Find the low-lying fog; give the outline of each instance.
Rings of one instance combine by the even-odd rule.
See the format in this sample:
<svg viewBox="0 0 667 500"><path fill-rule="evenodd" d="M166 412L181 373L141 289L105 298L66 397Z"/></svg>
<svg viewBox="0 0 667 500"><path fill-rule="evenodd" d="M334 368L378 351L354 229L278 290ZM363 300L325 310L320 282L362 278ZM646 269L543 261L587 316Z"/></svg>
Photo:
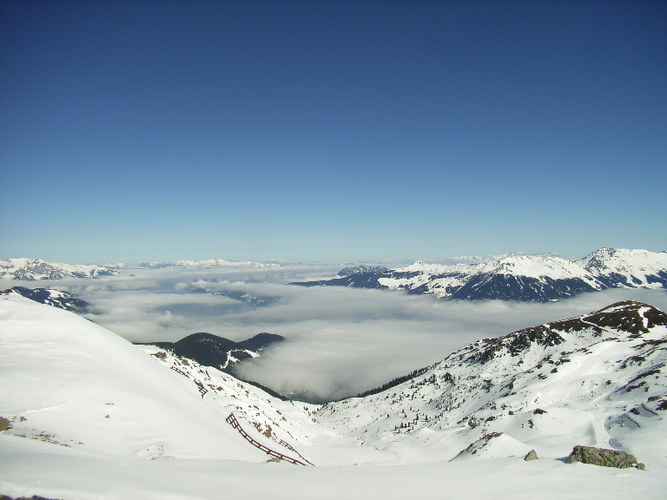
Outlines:
<svg viewBox="0 0 667 500"><path fill-rule="evenodd" d="M125 269L120 276L91 280L68 280L49 282L3 282L4 287L20 284L24 286L47 286L73 292L92 304L96 311L90 318L133 342L174 341L196 332L204 331L235 340L242 340L261 332L278 333L288 339L243 368L242 375L282 393L320 400L335 399L356 394L441 359L451 352L479 338L498 336L529 326L593 311L619 300L636 299L667 310L667 293L663 290L615 290L581 295L572 299L542 304L495 301L471 302L438 300L432 296L416 296L399 292L332 287L307 288L286 284L291 281L335 275L339 267L323 266L281 266L272 268L194 270L173 268L159 269Z"/></svg>

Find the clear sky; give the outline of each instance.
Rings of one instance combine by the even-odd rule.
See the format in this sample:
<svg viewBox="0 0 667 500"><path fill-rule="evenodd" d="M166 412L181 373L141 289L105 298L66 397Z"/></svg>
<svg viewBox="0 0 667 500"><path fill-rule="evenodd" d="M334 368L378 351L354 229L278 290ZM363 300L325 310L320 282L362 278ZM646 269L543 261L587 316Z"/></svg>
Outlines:
<svg viewBox="0 0 667 500"><path fill-rule="evenodd" d="M581 256L601 246L666 250L667 70L667 2L341 2L0 2L0 258L25 256L80 263L198 258L379 261L527 251Z"/></svg>

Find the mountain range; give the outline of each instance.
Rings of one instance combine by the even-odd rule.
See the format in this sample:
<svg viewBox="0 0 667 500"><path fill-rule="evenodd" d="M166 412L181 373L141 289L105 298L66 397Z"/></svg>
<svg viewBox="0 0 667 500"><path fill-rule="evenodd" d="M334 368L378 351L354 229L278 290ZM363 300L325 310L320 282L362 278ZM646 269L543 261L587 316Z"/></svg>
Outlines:
<svg viewBox="0 0 667 500"><path fill-rule="evenodd" d="M335 278L291 283L302 286L342 286L402 290L412 294L431 294L444 299L477 300L492 299L543 302L571 297L581 293L598 291L610 288L667 287L667 252L652 252L644 250L602 248L579 260L570 260L550 255L512 254L483 262L459 263L451 265L429 264L419 261L407 267L391 269L381 266L361 266L344 268Z"/></svg>
<svg viewBox="0 0 667 500"><path fill-rule="evenodd" d="M231 261L223 259L206 259L204 260L180 260L163 262L159 261L146 262L139 265L139 267L151 269L170 268L170 267L185 268L191 267L196 268L235 267L248 267L259 268L276 267L281 264L274 262L265 263L253 261Z"/></svg>
<svg viewBox="0 0 667 500"><path fill-rule="evenodd" d="M113 333L73 313L31 301L12 291L0 293L0 451L0 492L16 496L38 493L53 498L211 498L211 491L228 493L281 498L310 498L323 495L322 484L328 484L326 498L406 497L418 490L434 499L445 489L459 498L489 496L561 498L574 491L583 496L598 496L604 492L622 497L632 494L658 499L664 491L667 393L667 314L649 305L632 301L616 303L591 313L522 329L502 337L479 340L400 380L368 395L320 405L283 401L224 372L184 358L155 345L133 345ZM577 445L626 450L646 464L646 471L618 472L590 466L563 464L564 457ZM268 452L272 460L318 466L312 471L265 463ZM521 460L531 450L541 459L527 464Z"/></svg>
<svg viewBox="0 0 667 500"><path fill-rule="evenodd" d="M117 271L109 267L104 267L93 265L78 265L48 262L40 259L17 258L15 259L0 260L0 279L23 280L31 281L40 280L58 280L66 278L96 278L104 276L109 276L117 274Z"/></svg>
<svg viewBox="0 0 667 500"><path fill-rule="evenodd" d="M66 278L95 278L116 275L119 270L132 269L122 263L110 264L104 266L72 264L49 262L41 259L19 258L0 260L0 279L23 280L31 281L40 280L58 280ZM237 268L245 267L262 268L271 268L280 266L282 264L275 262L264 263L252 261L230 261L223 259L210 259L206 260L184 260L161 262L147 262L140 264L138 268L151 269L178 268L192 269Z"/></svg>
<svg viewBox="0 0 667 500"><path fill-rule="evenodd" d="M571 260L549 255L513 254L481 260L451 264L430 264L418 261L409 266L392 269L382 266L363 265L344 268L333 278L296 282L290 284L309 287L318 286L339 286L399 290L412 294L431 294L443 299L476 300L493 299L544 302L571 297L586 292L591 292L614 288L667 288L667 252L606 248L602 248L581 259ZM0 261L0 279L21 280L55 280L67 278L95 278L117 274L124 266L71 265L23 258ZM276 267L280 263L237 262L218 259L194 261L152 262L140 265L146 269L177 268L210 269L217 267ZM244 292L229 291L223 292L213 292L253 305L268 305L277 299L273 297L254 297Z"/></svg>

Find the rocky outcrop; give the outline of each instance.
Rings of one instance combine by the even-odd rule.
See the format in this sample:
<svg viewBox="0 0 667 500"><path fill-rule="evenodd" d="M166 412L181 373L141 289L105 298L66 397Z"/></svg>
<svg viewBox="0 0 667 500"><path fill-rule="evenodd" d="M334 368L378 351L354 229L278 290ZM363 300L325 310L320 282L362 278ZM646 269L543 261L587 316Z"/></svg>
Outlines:
<svg viewBox="0 0 667 500"><path fill-rule="evenodd" d="M578 462L608 467L625 468L634 467L643 470L645 465L638 462L634 456L624 451L576 445L573 449L571 453L567 458L565 463L569 464Z"/></svg>
<svg viewBox="0 0 667 500"><path fill-rule="evenodd" d="M9 420L3 417L0 417L0 432L10 429L12 428L11 424Z"/></svg>

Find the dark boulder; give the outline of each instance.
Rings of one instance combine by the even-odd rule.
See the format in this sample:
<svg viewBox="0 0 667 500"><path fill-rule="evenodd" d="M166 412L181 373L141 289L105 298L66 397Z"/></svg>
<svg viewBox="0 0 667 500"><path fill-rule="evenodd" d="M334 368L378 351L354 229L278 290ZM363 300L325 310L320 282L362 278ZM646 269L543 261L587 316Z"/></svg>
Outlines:
<svg viewBox="0 0 667 500"><path fill-rule="evenodd" d="M639 463L634 456L626 452L619 450L606 449L600 448L577 445L573 449L571 453L567 458L565 463L569 464L578 462L608 467L625 468L634 467L644 470L644 464Z"/></svg>

